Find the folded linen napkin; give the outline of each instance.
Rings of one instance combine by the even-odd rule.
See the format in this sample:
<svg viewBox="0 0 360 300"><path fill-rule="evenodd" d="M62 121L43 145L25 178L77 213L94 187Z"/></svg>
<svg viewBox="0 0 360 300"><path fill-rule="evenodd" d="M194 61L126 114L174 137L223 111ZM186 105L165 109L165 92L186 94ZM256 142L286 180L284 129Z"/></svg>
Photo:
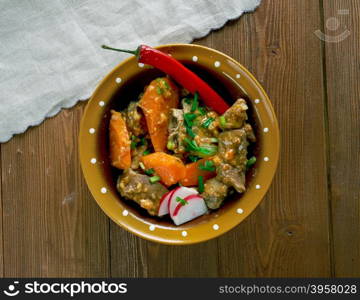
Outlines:
<svg viewBox="0 0 360 300"><path fill-rule="evenodd" d="M212 29L220 28L227 20L237 18L245 12L253 10L259 5L261 0L199 0L195 1L175 0L123 0L119 1L109 0L55 0L51 1L41 0L1 0L0 6L0 142L7 142L14 134L24 132L28 127L40 124L47 117L54 116L63 108L71 107L79 100L84 100L88 98L101 78L126 56L126 54L111 55L99 47L102 43L124 48L135 48L142 43L153 45L172 43L186 43L205 35Z"/></svg>

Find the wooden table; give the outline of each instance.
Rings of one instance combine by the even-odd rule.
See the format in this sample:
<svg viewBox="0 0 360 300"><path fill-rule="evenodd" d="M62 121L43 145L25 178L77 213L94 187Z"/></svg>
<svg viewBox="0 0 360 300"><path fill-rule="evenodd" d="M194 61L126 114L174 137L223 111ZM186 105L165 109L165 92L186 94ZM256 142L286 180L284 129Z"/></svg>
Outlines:
<svg viewBox="0 0 360 300"><path fill-rule="evenodd" d="M360 0L264 0L255 13L246 15L196 42L219 50L235 58L250 70L264 86L273 102L280 124L282 145L280 162L276 177L264 201L246 221L222 237L197 245L178 247L160 245L140 239L118 227L104 215L91 196L84 181L79 164L77 136L85 103L79 104L74 108L62 111L59 115L1 145L1 194L2 210L0 258L0 274L7 277L41 276L82 277L208 277L303 276L310 277L325 276L360 276L360 83ZM351 34L339 43L322 42L314 33L318 29L331 37L337 37L347 29ZM331 17L337 17L341 27L334 31L336 23Z"/></svg>

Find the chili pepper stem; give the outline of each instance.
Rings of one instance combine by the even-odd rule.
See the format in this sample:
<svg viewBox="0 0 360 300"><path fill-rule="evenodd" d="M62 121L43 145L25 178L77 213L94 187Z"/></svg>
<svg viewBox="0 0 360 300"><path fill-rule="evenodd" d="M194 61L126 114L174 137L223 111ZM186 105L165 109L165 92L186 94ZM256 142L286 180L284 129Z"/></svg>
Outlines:
<svg viewBox="0 0 360 300"><path fill-rule="evenodd" d="M133 55L138 56L139 52L139 48L138 48L135 50L120 49L107 46L108 45L102 45L101 47L104 49L116 51L121 52L133 54Z"/></svg>

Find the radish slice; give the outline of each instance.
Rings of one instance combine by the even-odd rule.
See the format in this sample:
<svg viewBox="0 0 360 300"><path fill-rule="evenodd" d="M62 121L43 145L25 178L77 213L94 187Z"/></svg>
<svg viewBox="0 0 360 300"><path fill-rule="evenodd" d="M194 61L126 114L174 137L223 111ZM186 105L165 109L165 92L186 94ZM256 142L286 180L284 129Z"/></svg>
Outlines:
<svg viewBox="0 0 360 300"><path fill-rule="evenodd" d="M188 203L184 205L180 203L178 203L178 204L171 215L171 216L173 220L176 225L180 225L198 217L206 213L207 212L207 208L205 202L201 196L197 195L191 195L184 198L184 200Z"/></svg>
<svg viewBox="0 0 360 300"><path fill-rule="evenodd" d="M168 203L169 207L169 212L171 216L172 216L175 209L179 203L179 202L176 201L177 197L184 199L188 196L193 195L197 195L198 193L198 191L196 189L192 188L182 187L182 186L175 189Z"/></svg>
<svg viewBox="0 0 360 300"><path fill-rule="evenodd" d="M176 190L177 189L174 189L164 194L160 200L160 203L158 211L158 216L163 216L169 213L169 201L172 195Z"/></svg>

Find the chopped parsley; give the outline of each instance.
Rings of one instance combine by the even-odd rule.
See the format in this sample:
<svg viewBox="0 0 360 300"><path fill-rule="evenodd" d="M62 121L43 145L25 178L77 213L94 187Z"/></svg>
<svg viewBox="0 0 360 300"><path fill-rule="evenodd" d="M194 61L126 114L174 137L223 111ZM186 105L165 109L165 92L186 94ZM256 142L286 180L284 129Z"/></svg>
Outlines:
<svg viewBox="0 0 360 300"><path fill-rule="evenodd" d="M132 141L131 142L130 147L132 148L130 149L135 149L137 145L137 144L134 140Z"/></svg>
<svg viewBox="0 0 360 300"><path fill-rule="evenodd" d="M196 119L197 115L193 113L185 113L184 115L184 119L187 126L192 127L193 125L193 120Z"/></svg>
<svg viewBox="0 0 360 300"><path fill-rule="evenodd" d="M215 167L213 161L209 160L207 160L203 165L199 165L199 167L197 167L201 170L208 171L211 171L209 172L215 171Z"/></svg>
<svg viewBox="0 0 360 300"><path fill-rule="evenodd" d="M145 137L142 137L140 141L140 145L147 145L148 143Z"/></svg>
<svg viewBox="0 0 360 300"><path fill-rule="evenodd" d="M161 81L167 90L171 88L170 87L166 80L162 79Z"/></svg>
<svg viewBox="0 0 360 300"><path fill-rule="evenodd" d="M174 150L175 149L175 145L173 141L168 141L167 144L167 149L172 150Z"/></svg>
<svg viewBox="0 0 360 300"><path fill-rule="evenodd" d="M148 169L144 171L145 173L145 174L149 175L153 175L155 172L156 171L152 168Z"/></svg>
<svg viewBox="0 0 360 300"><path fill-rule="evenodd" d="M201 158L194 155L189 155L188 157L190 161L195 162L199 160Z"/></svg>
<svg viewBox="0 0 360 300"><path fill-rule="evenodd" d="M208 128L210 125L215 119L213 118L208 118L202 123L202 127L204 128Z"/></svg>
<svg viewBox="0 0 360 300"><path fill-rule="evenodd" d="M190 138L185 138L184 140L186 144L186 150L189 152L194 152L199 156L211 156L217 153L217 146L208 144L203 144L202 146L198 146L196 142L193 140L188 139Z"/></svg>
<svg viewBox="0 0 360 300"><path fill-rule="evenodd" d="M204 181L203 176L198 176L198 187L199 193L203 193L204 191Z"/></svg>
<svg viewBox="0 0 360 300"><path fill-rule="evenodd" d="M195 92L191 107L191 112L193 112L197 110L198 106L198 94L199 93Z"/></svg>
<svg viewBox="0 0 360 300"><path fill-rule="evenodd" d="M150 182L151 183L155 183L161 180L162 179L158 176L153 176L149 178Z"/></svg>
<svg viewBox="0 0 360 300"><path fill-rule="evenodd" d="M177 196L176 198L176 202L178 202L182 204L184 206L189 203L184 199L180 197Z"/></svg>
<svg viewBox="0 0 360 300"><path fill-rule="evenodd" d="M148 149L143 152L143 156L150 154L152 152Z"/></svg>
<svg viewBox="0 0 360 300"><path fill-rule="evenodd" d="M246 167L247 169L254 165L256 162L256 158L257 157L253 156L251 158L247 160L246 165Z"/></svg>
<svg viewBox="0 0 360 300"><path fill-rule="evenodd" d="M195 135L191 127L186 126L186 131L188 135L192 138L195 138Z"/></svg>
<svg viewBox="0 0 360 300"><path fill-rule="evenodd" d="M158 85L156 89L157 93L157 94L162 95L164 92L164 90L160 87Z"/></svg>
<svg viewBox="0 0 360 300"><path fill-rule="evenodd" d="M199 111L201 115L205 115L206 113L206 108L204 107L198 107L198 111Z"/></svg>
<svg viewBox="0 0 360 300"><path fill-rule="evenodd" d="M220 116L219 118L219 122L221 126L221 127L225 127L226 123L226 120L224 116Z"/></svg>

